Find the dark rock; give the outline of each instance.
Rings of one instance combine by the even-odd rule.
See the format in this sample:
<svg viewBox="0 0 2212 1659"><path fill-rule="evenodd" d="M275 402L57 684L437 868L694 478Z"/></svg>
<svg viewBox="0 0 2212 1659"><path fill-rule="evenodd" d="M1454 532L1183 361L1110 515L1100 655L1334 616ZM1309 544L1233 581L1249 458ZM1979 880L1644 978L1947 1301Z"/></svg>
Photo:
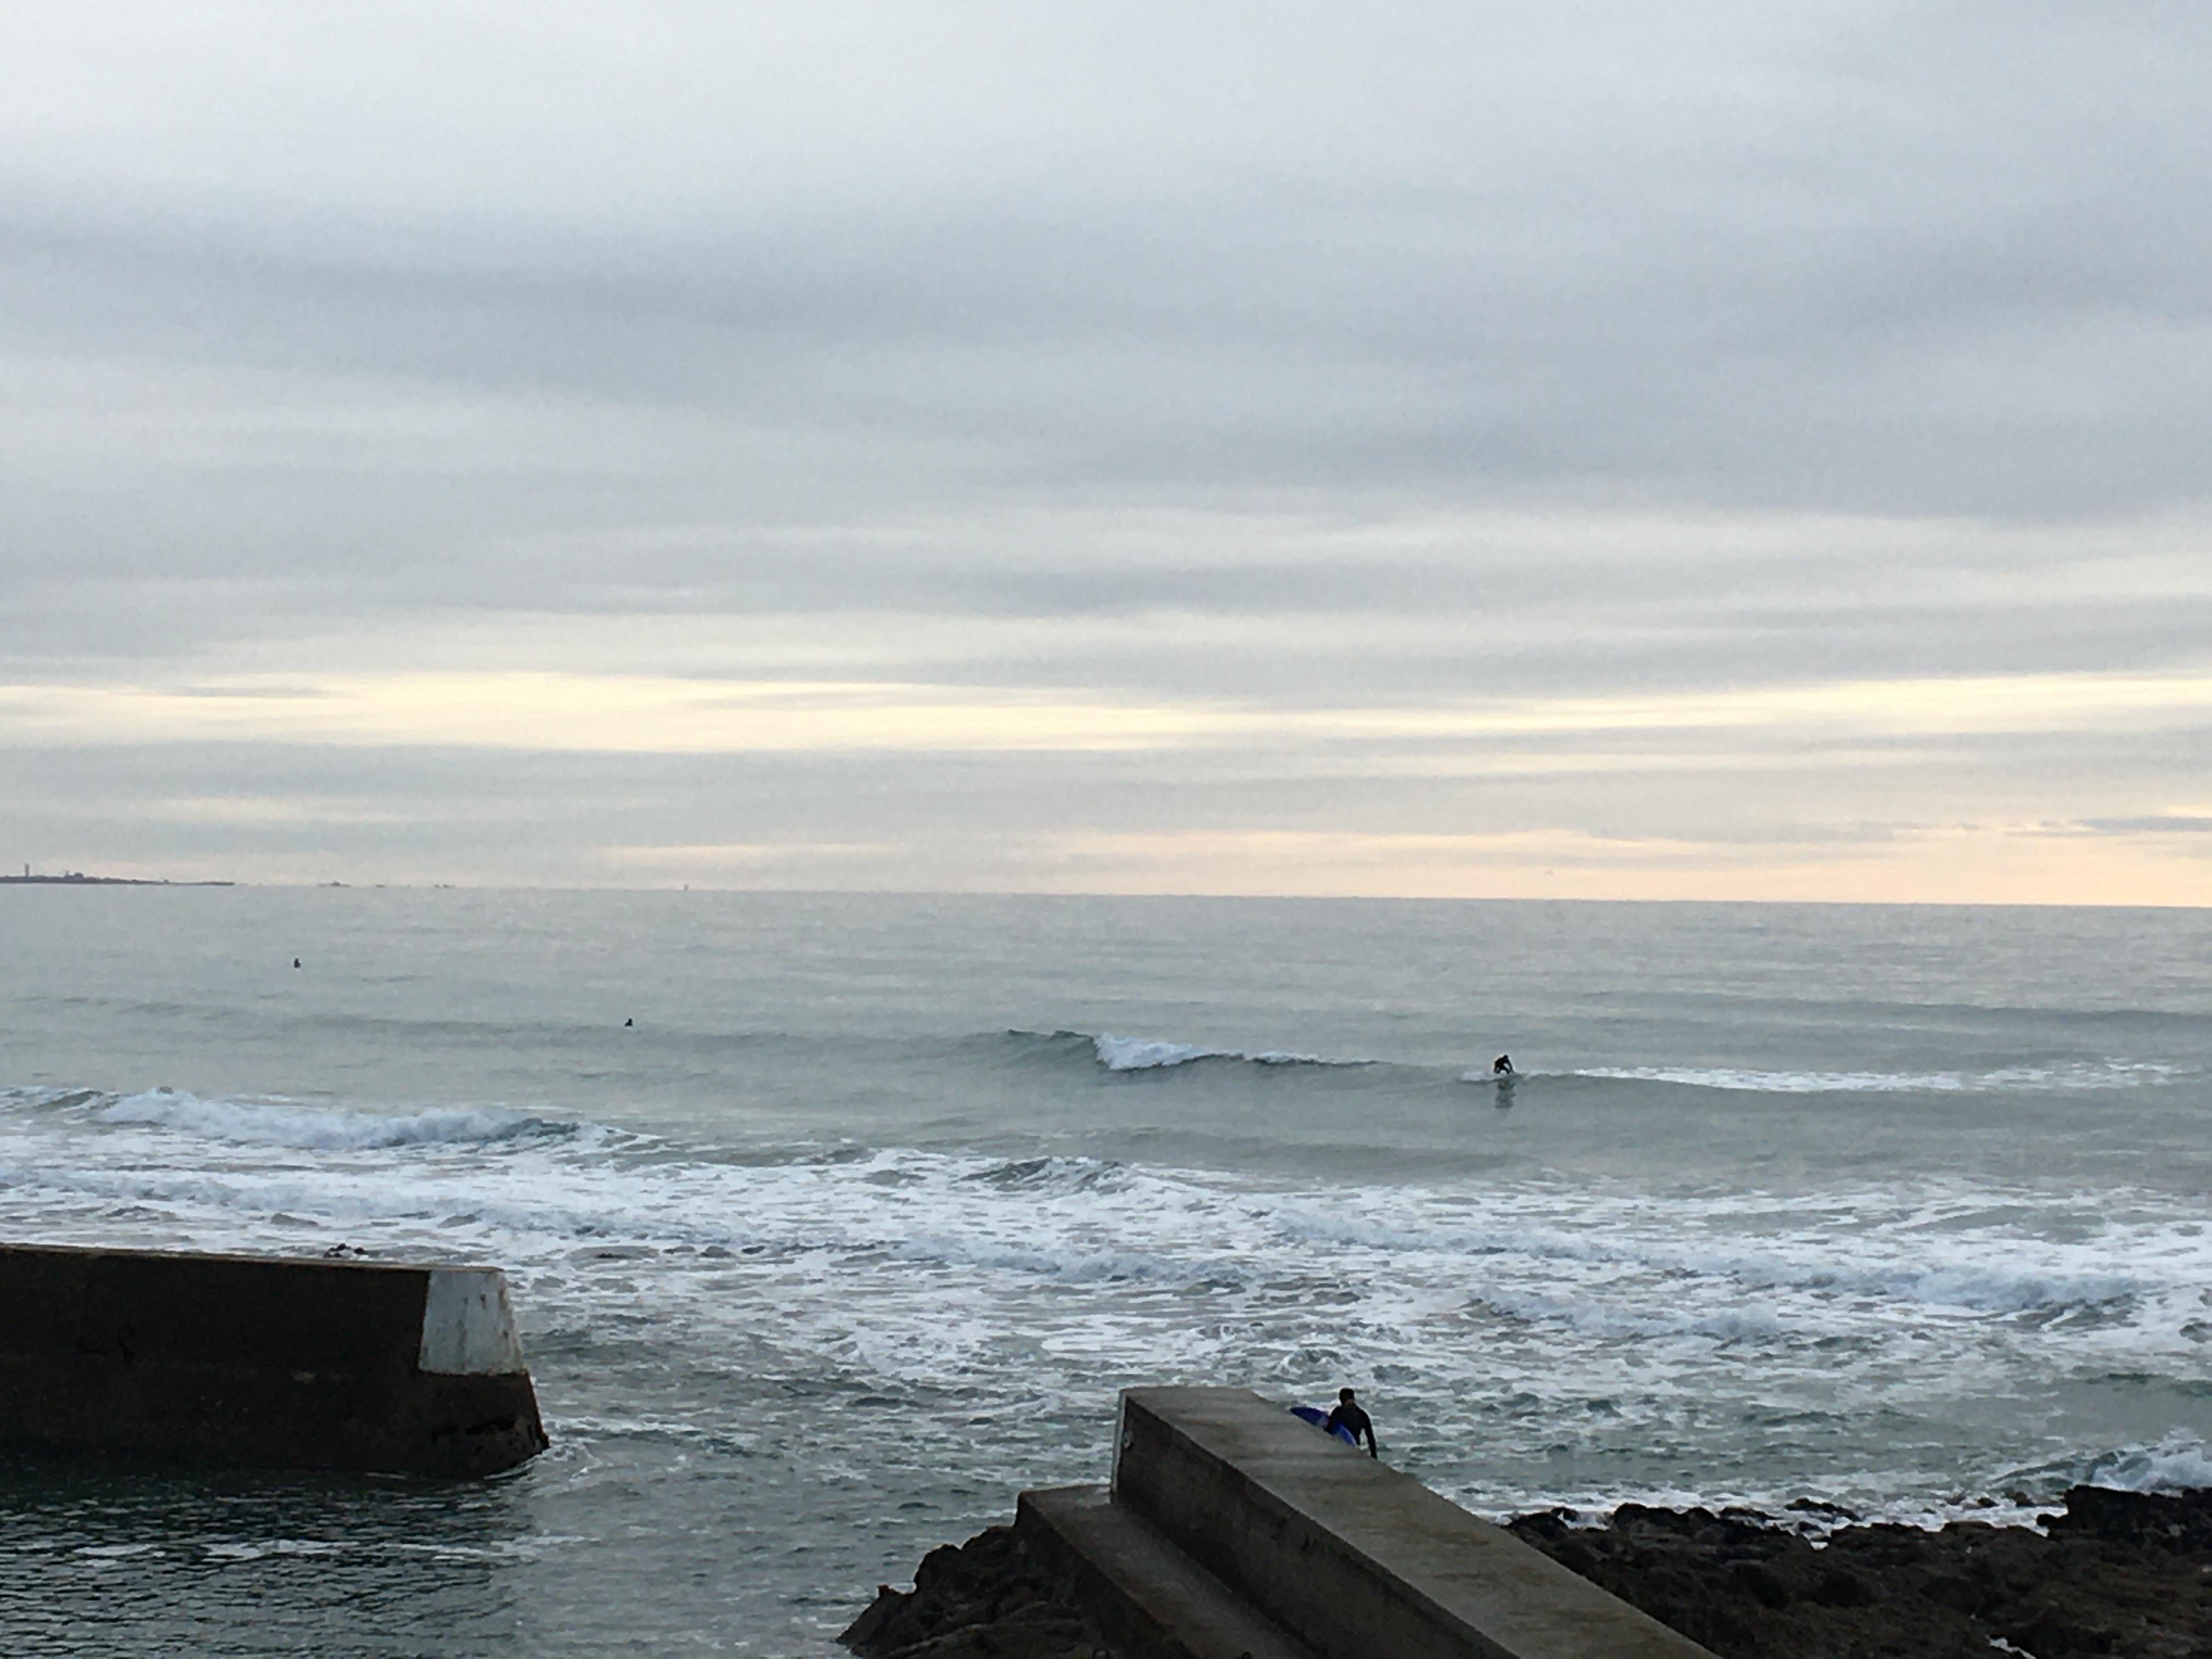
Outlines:
<svg viewBox="0 0 2212 1659"><path fill-rule="evenodd" d="M1785 1606L1795 1598L1789 1586L1765 1567L1753 1562L1739 1562L1729 1570L1727 1579L1730 1588L1741 1594L1747 1595L1771 1609Z"/></svg>
<svg viewBox="0 0 2212 1659"><path fill-rule="evenodd" d="M1871 1588L1854 1574L1842 1569L1831 1569L1822 1574L1811 1592L1812 1599L1826 1606L1835 1607L1857 1607L1869 1605L1877 1599Z"/></svg>
<svg viewBox="0 0 2212 1659"><path fill-rule="evenodd" d="M1528 1515L1510 1523L1516 1535L1728 1659L1993 1659L2002 1642L2038 1659L2212 1659L2212 1491L2167 1498L2077 1487L2043 1530L1962 1521L1935 1532L1891 1524L1841 1526L1817 1546L1784 1518L1624 1505L1604 1527L1580 1527L1568 1510ZM882 1589L842 1638L865 1659L1119 1659L1077 1609L1073 1595L1005 1528L993 1528L959 1548L938 1548L921 1562L913 1592ZM1808 1501L1792 1510L1831 1519L1844 1512Z"/></svg>
<svg viewBox="0 0 2212 1659"><path fill-rule="evenodd" d="M1668 1511L1625 1504L1604 1528L1570 1528L1555 1514L1519 1518L1510 1528L1528 1543L1729 1659L1990 1659L1998 1640L2041 1659L2212 1659L2212 1491L2166 1497L2076 1487L2044 1531L1963 1521L1934 1532L1889 1524L1846 1526L1830 1534L1823 1545L1737 1512ZM1791 1509L1826 1517L1843 1512L1805 1501Z"/></svg>
<svg viewBox="0 0 2212 1659"><path fill-rule="evenodd" d="M1822 1516L1848 1522L1855 1522L1861 1518L1856 1512L1844 1506L1811 1498L1799 1498L1785 1506L1787 1511L1808 1516Z"/></svg>
<svg viewBox="0 0 2212 1659"><path fill-rule="evenodd" d="M944 1546L929 1553L916 1570L915 1590L902 1593L886 1586L839 1638L846 1646L868 1659L1120 1659L1074 1604L1072 1589L1043 1567L1007 1528L997 1526L959 1547Z"/></svg>

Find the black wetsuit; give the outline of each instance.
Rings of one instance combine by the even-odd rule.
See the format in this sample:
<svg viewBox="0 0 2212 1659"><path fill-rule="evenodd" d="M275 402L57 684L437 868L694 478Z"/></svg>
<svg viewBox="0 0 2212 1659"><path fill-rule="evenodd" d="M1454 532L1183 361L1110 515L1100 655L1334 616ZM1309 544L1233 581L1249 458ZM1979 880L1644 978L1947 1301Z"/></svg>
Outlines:
<svg viewBox="0 0 2212 1659"><path fill-rule="evenodd" d="M1364 1436L1371 1456L1377 1455L1371 1419L1363 1408L1352 1402L1340 1402L1331 1411L1324 1427L1332 1431L1340 1425L1352 1434L1355 1446Z"/></svg>

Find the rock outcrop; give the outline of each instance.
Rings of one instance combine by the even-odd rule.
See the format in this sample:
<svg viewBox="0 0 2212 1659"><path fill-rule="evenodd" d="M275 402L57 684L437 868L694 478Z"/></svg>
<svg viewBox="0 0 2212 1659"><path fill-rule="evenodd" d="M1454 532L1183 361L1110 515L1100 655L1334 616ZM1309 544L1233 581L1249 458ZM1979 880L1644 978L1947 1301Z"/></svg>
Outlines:
<svg viewBox="0 0 2212 1659"><path fill-rule="evenodd" d="M1861 1524L1814 1504L1785 1516L1623 1505L1604 1526L1581 1527L1566 1510L1522 1516L1509 1524L1517 1536L1726 1659L1978 1659L2007 1652L2038 1659L2212 1659L2212 1490L2163 1497L2078 1486L2042 1528L1957 1521L1937 1532L1894 1524ZM842 1638L864 1659L1118 1659L1061 1584L1002 1526L925 1558L911 1593L884 1589Z"/></svg>
<svg viewBox="0 0 2212 1659"><path fill-rule="evenodd" d="M1073 1605L1071 1591L1032 1556L1008 1527L993 1527L959 1547L941 1546L919 1565L912 1593L881 1587L874 1602L842 1634L841 1640L863 1659L1120 1659L1086 1616Z"/></svg>
<svg viewBox="0 0 2212 1659"><path fill-rule="evenodd" d="M1623 1505L1602 1528L1578 1528L1563 1511L1522 1516L1510 1524L1516 1535L1727 1659L1985 1659L2004 1650L2048 1659L2212 1659L2212 1491L2162 1497L2077 1486L2044 1530L1957 1521L1938 1531L1892 1524L1842 1525L1817 1547L1786 1517Z"/></svg>

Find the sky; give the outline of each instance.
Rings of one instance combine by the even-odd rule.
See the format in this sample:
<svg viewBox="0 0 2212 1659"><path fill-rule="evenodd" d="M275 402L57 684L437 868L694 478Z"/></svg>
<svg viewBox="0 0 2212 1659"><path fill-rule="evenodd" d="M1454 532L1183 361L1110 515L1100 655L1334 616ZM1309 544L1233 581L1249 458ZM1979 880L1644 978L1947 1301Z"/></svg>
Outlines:
<svg viewBox="0 0 2212 1659"><path fill-rule="evenodd" d="M2212 9L2194 3L409 3L12 0L0 72L0 867L246 882L2212 904Z"/></svg>

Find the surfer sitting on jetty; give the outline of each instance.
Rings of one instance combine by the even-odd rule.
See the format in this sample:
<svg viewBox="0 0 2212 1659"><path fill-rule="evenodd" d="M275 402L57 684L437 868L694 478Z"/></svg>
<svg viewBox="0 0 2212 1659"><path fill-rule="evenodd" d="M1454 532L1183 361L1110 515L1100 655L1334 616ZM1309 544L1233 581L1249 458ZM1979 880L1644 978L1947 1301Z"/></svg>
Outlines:
<svg viewBox="0 0 2212 1659"><path fill-rule="evenodd" d="M1353 1389L1346 1386L1340 1389L1339 1402L1329 1414L1324 1425L1327 1430L1333 1431L1340 1428L1351 1434L1354 1446L1364 1437L1371 1457L1378 1455L1371 1419L1356 1402Z"/></svg>

